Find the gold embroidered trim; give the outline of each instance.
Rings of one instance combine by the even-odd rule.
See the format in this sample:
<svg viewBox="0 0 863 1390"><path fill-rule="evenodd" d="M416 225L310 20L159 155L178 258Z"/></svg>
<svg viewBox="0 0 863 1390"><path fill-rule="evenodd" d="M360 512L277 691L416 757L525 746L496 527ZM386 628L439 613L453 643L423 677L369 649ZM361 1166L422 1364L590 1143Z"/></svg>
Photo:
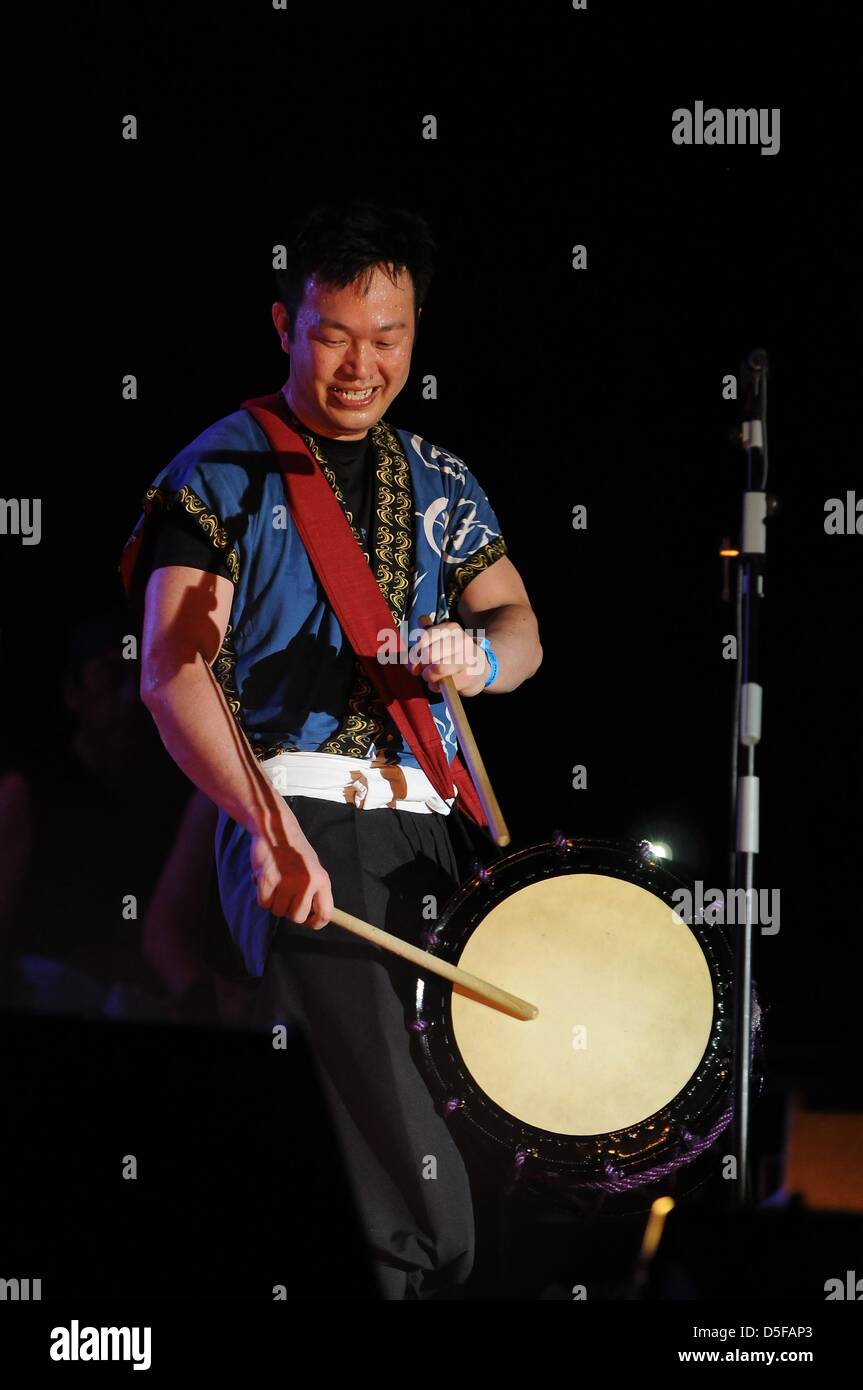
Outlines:
<svg viewBox="0 0 863 1390"><path fill-rule="evenodd" d="M198 495L184 484L178 491L170 492L155 486L148 489L143 500L144 517L148 519L158 504L166 511L177 504L194 519L216 548L225 552L225 562L235 587L239 580L239 557L235 548L231 546L228 532L218 516L208 510L206 505Z"/></svg>
<svg viewBox="0 0 863 1390"><path fill-rule="evenodd" d="M241 704L235 681L236 654L233 646L232 625L228 622L220 650L213 664L213 672L223 691L227 703L238 724L242 727Z"/></svg>
<svg viewBox="0 0 863 1390"><path fill-rule="evenodd" d="M371 426L369 444L374 465L373 536L372 555L362 544L334 472L323 456L314 438L285 402L290 422L319 464L345 514L354 536L373 572L397 627L404 617L411 586L414 542L413 531L413 491L409 463L396 433L383 418ZM399 732L357 656L345 714L337 730L318 747L317 751L367 758L373 744L401 741Z"/></svg>
<svg viewBox="0 0 863 1390"><path fill-rule="evenodd" d="M466 559L462 564L447 567L446 594L449 611L452 612L465 588L478 574L489 567L506 553L506 546L503 536L498 536Z"/></svg>

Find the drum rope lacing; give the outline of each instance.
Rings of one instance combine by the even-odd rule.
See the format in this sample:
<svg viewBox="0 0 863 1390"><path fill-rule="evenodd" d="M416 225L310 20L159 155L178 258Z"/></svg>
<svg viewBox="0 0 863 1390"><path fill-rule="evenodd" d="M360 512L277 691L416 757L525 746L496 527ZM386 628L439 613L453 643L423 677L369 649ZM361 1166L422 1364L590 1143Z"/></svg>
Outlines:
<svg viewBox="0 0 863 1390"><path fill-rule="evenodd" d="M577 1165L564 1164L548 1170L548 1156L532 1144L527 1134L516 1147L508 1146L504 1150L509 1156L508 1191L517 1185L538 1180L544 1185L567 1187L584 1194L614 1195L634 1192L666 1180L679 1169L691 1164L712 1147L734 1118L734 1103L730 1099L716 1119L703 1134L694 1133L682 1120L670 1123L662 1129L662 1146L670 1156L648 1168L630 1172L615 1163L615 1150L605 1143L605 1153L596 1152L592 1177L576 1177ZM438 1092L438 1101L446 1117L463 1110L467 1115L473 1100L454 1092ZM661 867L649 841L641 841L636 847L639 862L651 877ZM424 949L433 950L446 943L446 936L437 925L420 934ZM431 1020L418 1014L406 1027L420 1039L436 1029ZM473 861L473 884L489 884L500 865L488 867ZM550 844L559 856L564 856L579 843L555 831ZM752 1035L753 1049L760 1040L762 1013L753 987ZM625 1130L605 1136L617 1146L623 1139ZM543 1173L532 1168L531 1158L547 1165ZM524 851L509 860L526 858L528 851ZM714 1038L709 1051L714 1053L719 1039ZM624 1155L624 1164L633 1155ZM719 1061L718 1053L711 1065ZM638 887L638 880L630 878Z"/></svg>
<svg viewBox="0 0 863 1390"><path fill-rule="evenodd" d="M602 1180L566 1178L569 1184L580 1191L616 1194L632 1191L666 1179L678 1169L691 1163L711 1147L733 1119L733 1105L729 1105L704 1135L693 1134L684 1124L680 1129L675 1157L630 1176L607 1160L603 1167L604 1176ZM525 1166L534 1151L525 1146L519 1146L515 1151L510 1181L517 1183L521 1177ZM752 1040L754 1049L760 1031L761 1011L758 1002L753 1000ZM464 1107L464 1098L454 1095L446 1098L443 1104L444 1113L449 1115ZM409 1024L410 1031L421 1034L429 1028L428 1020L418 1018ZM545 1181L552 1182L563 1175L558 1172L546 1176Z"/></svg>
<svg viewBox="0 0 863 1390"><path fill-rule="evenodd" d="M580 1191L618 1194L636 1190L666 1179L678 1169L691 1163L711 1147L733 1119L734 1108L732 1103L725 1109L717 1120L703 1136L694 1135L685 1125L680 1128L677 1154L664 1162L630 1176L607 1161L603 1166L604 1178L600 1180L568 1179L570 1185ZM532 1151L526 1147L520 1147L514 1154L513 1177L517 1182ZM754 1048L760 1031L761 1011L757 1000L753 1000L752 1043ZM546 1181L552 1182L562 1175L555 1173L546 1176Z"/></svg>

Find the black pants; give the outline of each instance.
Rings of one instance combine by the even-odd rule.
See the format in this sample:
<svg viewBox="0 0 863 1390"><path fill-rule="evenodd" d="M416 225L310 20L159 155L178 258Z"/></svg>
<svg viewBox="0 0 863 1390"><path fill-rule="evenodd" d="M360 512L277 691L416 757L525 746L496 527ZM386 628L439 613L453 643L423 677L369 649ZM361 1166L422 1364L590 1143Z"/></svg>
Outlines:
<svg viewBox="0 0 863 1390"><path fill-rule="evenodd" d="M384 1299L425 1298L464 1282L474 1264L474 1205L465 1164L444 1119L439 1114L411 1052L406 1022L417 973L409 964L330 923L318 931L280 919L253 1006L252 1020L267 1027L277 1017L300 1024L309 1038ZM352 806L301 796L286 798L331 879L335 905L417 945L458 884L459 867L446 817L380 808L359 812Z"/></svg>

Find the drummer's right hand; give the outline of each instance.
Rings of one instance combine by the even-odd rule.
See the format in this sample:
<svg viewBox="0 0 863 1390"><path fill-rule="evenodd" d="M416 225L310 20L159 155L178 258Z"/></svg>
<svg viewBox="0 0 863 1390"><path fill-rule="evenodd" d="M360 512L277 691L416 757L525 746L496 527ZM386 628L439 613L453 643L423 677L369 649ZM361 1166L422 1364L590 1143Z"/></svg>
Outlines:
<svg viewBox="0 0 863 1390"><path fill-rule="evenodd" d="M298 826L291 827L283 822L279 827L252 835L250 850L251 877L257 886L257 900L259 905L270 910L274 915L317 930L324 926L332 917L333 901L330 880L315 851Z"/></svg>

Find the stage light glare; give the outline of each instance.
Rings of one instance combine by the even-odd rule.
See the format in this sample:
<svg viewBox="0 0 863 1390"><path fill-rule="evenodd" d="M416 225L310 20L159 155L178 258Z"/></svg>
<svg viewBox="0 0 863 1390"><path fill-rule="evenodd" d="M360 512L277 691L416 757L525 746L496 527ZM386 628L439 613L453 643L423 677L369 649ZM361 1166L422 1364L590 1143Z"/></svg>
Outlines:
<svg viewBox="0 0 863 1390"><path fill-rule="evenodd" d="M651 855L656 859L672 860L673 856L670 846L663 842L658 842L648 841Z"/></svg>

